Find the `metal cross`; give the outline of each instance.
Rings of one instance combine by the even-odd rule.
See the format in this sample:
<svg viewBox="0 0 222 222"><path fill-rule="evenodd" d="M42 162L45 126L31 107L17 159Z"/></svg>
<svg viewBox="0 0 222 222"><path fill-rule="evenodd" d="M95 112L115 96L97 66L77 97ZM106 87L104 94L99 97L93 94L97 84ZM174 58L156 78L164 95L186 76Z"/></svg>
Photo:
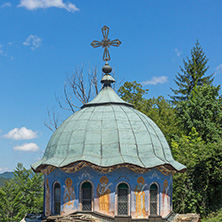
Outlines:
<svg viewBox="0 0 222 222"><path fill-rule="evenodd" d="M102 32L104 39L102 41L98 41L94 40L91 44L91 46L93 46L95 48L102 46L104 48L103 59L105 61L109 61L110 59L110 55L108 49L111 45L112 46L118 47L121 43L122 42L118 39L117 39L110 41L110 39L108 39L109 29L107 26L105 26L101 29L102 31Z"/></svg>

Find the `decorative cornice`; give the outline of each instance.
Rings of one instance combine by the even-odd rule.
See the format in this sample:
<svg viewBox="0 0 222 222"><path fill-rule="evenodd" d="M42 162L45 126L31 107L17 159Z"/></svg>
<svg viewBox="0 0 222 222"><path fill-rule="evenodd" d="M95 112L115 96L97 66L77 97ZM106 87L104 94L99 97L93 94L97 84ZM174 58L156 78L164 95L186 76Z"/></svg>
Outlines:
<svg viewBox="0 0 222 222"><path fill-rule="evenodd" d="M90 167L98 172L103 173L109 173L122 167L125 167L137 173L142 174L148 172L152 170L152 168L144 168L131 164L120 164L108 167L104 167L98 166L89 162L84 161L73 164L71 164L67 166L61 168L57 168L67 173L73 173L78 171L85 167ZM170 170L163 166L157 166L156 169L164 175L170 175L172 172L174 175L175 171L174 170ZM46 166L41 172L46 176L50 174L56 167L52 166Z"/></svg>

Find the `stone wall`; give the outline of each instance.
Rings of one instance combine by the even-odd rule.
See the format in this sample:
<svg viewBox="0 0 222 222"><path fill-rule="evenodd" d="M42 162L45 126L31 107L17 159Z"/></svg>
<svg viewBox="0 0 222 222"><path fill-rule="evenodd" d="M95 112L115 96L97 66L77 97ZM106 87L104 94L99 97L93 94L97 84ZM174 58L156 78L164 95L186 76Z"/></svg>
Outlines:
<svg viewBox="0 0 222 222"><path fill-rule="evenodd" d="M201 219L199 214L190 213L188 214L176 214L172 222L201 222Z"/></svg>
<svg viewBox="0 0 222 222"><path fill-rule="evenodd" d="M108 222L119 221L123 222L123 220L119 219L121 220L113 220L105 218L102 218L94 214L95 215L85 214L74 214L72 215L68 215L64 216L58 215L60 216L50 216L45 220L41 221L44 222L78 222L82 221L89 222ZM201 222L200 215L196 214L176 214L174 217L169 220L161 219L161 217L151 218L150 218L146 220L135 220L130 218L126 221L130 221L135 222L133 221L140 222L145 222L143 221L152 222Z"/></svg>

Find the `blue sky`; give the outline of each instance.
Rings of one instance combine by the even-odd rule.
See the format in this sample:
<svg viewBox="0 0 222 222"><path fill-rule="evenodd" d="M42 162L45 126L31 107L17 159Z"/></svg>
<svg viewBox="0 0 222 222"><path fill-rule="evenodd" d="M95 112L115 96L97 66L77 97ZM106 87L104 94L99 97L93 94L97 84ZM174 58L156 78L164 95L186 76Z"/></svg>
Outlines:
<svg viewBox="0 0 222 222"><path fill-rule="evenodd" d="M89 44L94 40L102 40L101 28L105 25L110 26L110 40L118 38L123 42L118 48L114 47L110 49L111 58L110 65L115 68L116 80L144 82L144 88L150 89L147 97L156 97L162 95L167 98L171 92L170 87L175 88L174 79L184 58L190 55L190 51L198 38L209 60L208 64L210 68L208 74L215 73L214 85L221 85L222 77L222 0L211 1L207 0L188 0L184 1L172 0L114 0L110 1L98 0L12 0L0 0L0 96L0 149L1 153L0 164L0 172L13 170L19 161L26 167L41 158L52 132L44 126L44 122L47 118L47 109L55 107L63 119L72 113L62 111L56 107L55 93L59 96L63 96L63 84L66 79L66 75L74 72L75 68L83 64L86 70L90 66L96 66L101 74L101 69L104 64L102 57L103 52L102 48L93 49Z"/></svg>

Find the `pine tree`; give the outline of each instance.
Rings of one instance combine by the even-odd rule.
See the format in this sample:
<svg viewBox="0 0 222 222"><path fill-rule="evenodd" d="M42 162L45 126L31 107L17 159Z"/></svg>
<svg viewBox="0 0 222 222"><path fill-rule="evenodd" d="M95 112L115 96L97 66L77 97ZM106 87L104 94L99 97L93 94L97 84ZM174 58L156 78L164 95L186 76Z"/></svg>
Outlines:
<svg viewBox="0 0 222 222"><path fill-rule="evenodd" d="M174 96L170 96L173 101L174 105L175 104L179 101L183 101L188 99L188 97L193 89L197 86L201 86L205 84L210 85L212 85L211 84L213 80L213 74L204 77L204 76L209 68L208 64L207 66L208 59L203 51L202 47L201 46L197 39L195 45L191 51L191 58L187 57L187 61L183 60L184 65L184 69L180 66L181 73L178 72L174 80L177 85L178 85L179 89L171 89L175 95Z"/></svg>
<svg viewBox="0 0 222 222"><path fill-rule="evenodd" d="M14 176L11 180L6 182L4 186L0 188L0 222L11 222L20 221L24 217L26 213L38 213L43 211L43 178L41 174L35 174L30 168L29 170L23 167L23 165L19 162L14 172Z"/></svg>

